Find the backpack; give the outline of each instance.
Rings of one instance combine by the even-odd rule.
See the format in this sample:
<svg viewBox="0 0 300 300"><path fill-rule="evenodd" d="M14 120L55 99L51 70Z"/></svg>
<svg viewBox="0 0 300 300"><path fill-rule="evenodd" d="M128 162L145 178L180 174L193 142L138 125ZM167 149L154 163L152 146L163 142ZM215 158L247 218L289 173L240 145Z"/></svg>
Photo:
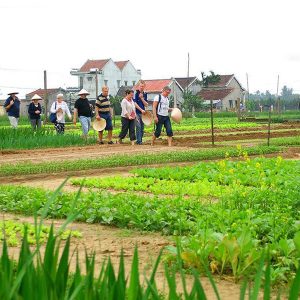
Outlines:
<svg viewBox="0 0 300 300"><path fill-rule="evenodd" d="M56 123L57 119L56 113L51 113L49 117L50 122L52 123ZM56 100L55 102L55 111L56 109Z"/></svg>
<svg viewBox="0 0 300 300"><path fill-rule="evenodd" d="M161 94L159 94L159 98L158 103L156 109L156 114L158 111L159 105L161 105Z"/></svg>

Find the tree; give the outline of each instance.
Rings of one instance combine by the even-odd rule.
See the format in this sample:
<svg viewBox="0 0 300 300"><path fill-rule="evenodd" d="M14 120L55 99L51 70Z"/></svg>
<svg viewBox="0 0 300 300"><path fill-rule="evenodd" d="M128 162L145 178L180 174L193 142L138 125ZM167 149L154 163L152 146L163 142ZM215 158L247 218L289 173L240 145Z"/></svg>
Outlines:
<svg viewBox="0 0 300 300"><path fill-rule="evenodd" d="M187 111L193 111L193 109L200 109L204 107L203 103L198 95L194 95L191 91L184 91L183 96L184 101L183 104L183 108Z"/></svg>
<svg viewBox="0 0 300 300"><path fill-rule="evenodd" d="M203 72L201 72L202 81L200 82L204 87L208 87L211 84L215 84L219 83L221 79L220 75L216 74L212 71L210 71L210 75L207 75Z"/></svg>
<svg viewBox="0 0 300 300"><path fill-rule="evenodd" d="M121 113L121 105L122 97L118 96L110 96L110 99L109 97L111 104L112 107L114 111L115 116L116 115L120 115Z"/></svg>

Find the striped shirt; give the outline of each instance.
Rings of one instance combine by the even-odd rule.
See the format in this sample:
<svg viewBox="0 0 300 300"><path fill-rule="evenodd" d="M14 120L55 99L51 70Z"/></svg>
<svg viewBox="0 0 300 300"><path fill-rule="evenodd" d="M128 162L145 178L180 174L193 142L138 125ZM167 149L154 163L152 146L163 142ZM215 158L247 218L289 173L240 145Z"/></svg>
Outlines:
<svg viewBox="0 0 300 300"><path fill-rule="evenodd" d="M98 108L98 111L101 113L106 113L110 112L110 108L111 104L108 98L109 97L106 97L101 94L97 97L97 99L95 104Z"/></svg>

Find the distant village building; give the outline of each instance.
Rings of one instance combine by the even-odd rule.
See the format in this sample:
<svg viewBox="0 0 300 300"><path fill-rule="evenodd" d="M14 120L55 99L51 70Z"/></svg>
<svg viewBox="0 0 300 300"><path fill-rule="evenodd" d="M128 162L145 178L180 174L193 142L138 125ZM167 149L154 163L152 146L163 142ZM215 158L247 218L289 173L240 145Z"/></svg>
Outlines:
<svg viewBox="0 0 300 300"><path fill-rule="evenodd" d="M209 85L208 87L203 87L201 91L198 94L204 101L205 104L210 104L210 100L213 100L214 108L224 111L235 111L238 106L238 100L244 104L245 102L245 97L246 91L239 82L233 74L231 75L220 75L220 80L218 83Z"/></svg>
<svg viewBox="0 0 300 300"><path fill-rule="evenodd" d="M200 92L201 88L201 86L198 78L196 77L182 77L180 78L176 77L175 79L180 86L183 91L189 91L196 95L196 94Z"/></svg>
<svg viewBox="0 0 300 300"><path fill-rule="evenodd" d="M101 60L87 60L84 64L80 69L72 69L70 73L75 76L78 76L78 86L81 90L83 88L90 92L90 98L91 100L96 98L96 76L98 83L98 94L100 94L102 86L108 86L110 95L115 96L121 86L133 86L140 80L141 76L141 70L135 68L132 63L128 60L124 61L117 61L115 62L111 59L103 59Z"/></svg>

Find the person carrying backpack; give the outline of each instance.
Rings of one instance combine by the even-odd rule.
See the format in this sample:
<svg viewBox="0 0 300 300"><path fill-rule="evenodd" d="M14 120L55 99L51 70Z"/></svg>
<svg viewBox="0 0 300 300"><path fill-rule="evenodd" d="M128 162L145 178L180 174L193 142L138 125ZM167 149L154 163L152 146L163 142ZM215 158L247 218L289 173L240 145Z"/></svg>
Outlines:
<svg viewBox="0 0 300 300"><path fill-rule="evenodd" d="M168 147L172 146L172 140L173 134L171 122L168 113L174 109L169 107L170 102L168 97L171 91L171 89L169 86L165 86L162 91L163 92L159 95L155 96L153 103L153 112L154 120L156 124L156 128L152 138L152 142L151 145L154 145L155 140L161 135L162 128L163 126L165 127L168 139Z"/></svg>

